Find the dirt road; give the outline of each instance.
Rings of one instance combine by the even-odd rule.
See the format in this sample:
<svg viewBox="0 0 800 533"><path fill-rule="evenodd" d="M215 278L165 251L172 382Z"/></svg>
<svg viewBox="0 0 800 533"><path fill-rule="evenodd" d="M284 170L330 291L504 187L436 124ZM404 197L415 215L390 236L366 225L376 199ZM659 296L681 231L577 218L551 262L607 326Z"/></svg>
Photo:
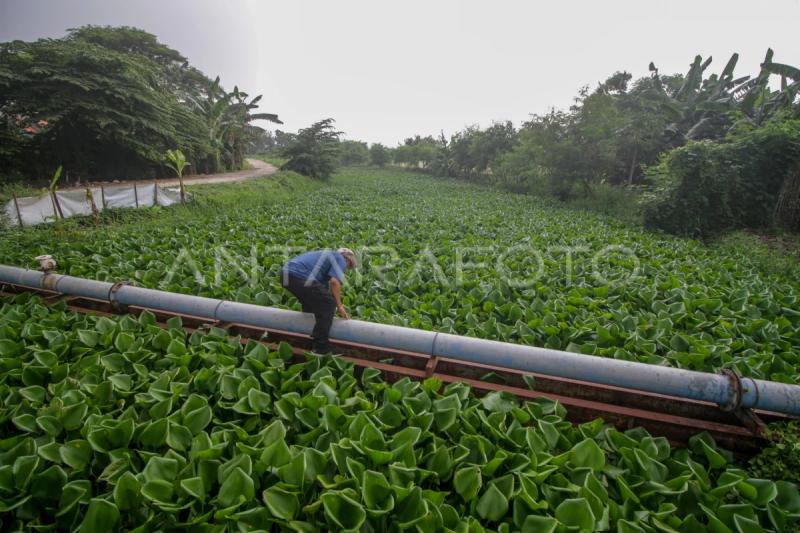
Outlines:
<svg viewBox="0 0 800 533"><path fill-rule="evenodd" d="M220 183L246 181L252 179L269 176L278 172L279 169L272 165L259 160L246 158L246 160L255 167L254 169L244 170L233 172L209 175L193 175L185 177L183 181L185 186L200 184ZM178 179L160 179L156 181L160 187L171 187L178 186L179 182ZM116 183L104 183L104 188L123 187L133 186L133 181L124 181ZM136 181L136 183L152 183L152 179L144 182ZM83 184L80 188L85 188L87 184Z"/></svg>

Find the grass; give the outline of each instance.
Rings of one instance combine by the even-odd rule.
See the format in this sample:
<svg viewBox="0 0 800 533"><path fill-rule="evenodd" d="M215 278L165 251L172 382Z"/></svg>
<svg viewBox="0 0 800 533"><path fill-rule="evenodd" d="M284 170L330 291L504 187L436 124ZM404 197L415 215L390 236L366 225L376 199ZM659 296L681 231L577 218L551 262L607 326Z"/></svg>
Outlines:
<svg viewBox="0 0 800 533"><path fill-rule="evenodd" d="M745 265L756 268L763 274L767 276L776 276L789 280L800 280L800 237L793 235L775 235L755 234L745 231L739 231L727 235L709 243L710 247L721 253L735 258Z"/></svg>
<svg viewBox="0 0 800 533"><path fill-rule="evenodd" d="M571 208L594 212L609 216L625 222L639 225L641 222L637 207L638 195L630 190L616 187L606 186L593 186L592 190L596 198L583 198L572 200L566 204Z"/></svg>
<svg viewBox="0 0 800 533"><path fill-rule="evenodd" d="M250 170L255 168L252 164L247 161L247 159L244 159L242 162L242 170Z"/></svg>

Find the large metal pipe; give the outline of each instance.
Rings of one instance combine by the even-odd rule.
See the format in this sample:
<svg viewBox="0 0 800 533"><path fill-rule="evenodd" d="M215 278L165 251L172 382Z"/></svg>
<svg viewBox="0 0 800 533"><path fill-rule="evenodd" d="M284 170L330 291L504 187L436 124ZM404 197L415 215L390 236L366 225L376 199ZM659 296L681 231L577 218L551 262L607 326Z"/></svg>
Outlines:
<svg viewBox="0 0 800 533"><path fill-rule="evenodd" d="M741 406L800 416L800 386L727 375L718 375L526 346L352 320L348 321L336 319L330 332L333 339L490 365L689 399L712 402L724 407ZM285 310L154 290L26 270L0 265L0 281L29 287L46 289L68 294L117 302L123 305L138 306L164 311L309 335L315 322L312 315Z"/></svg>

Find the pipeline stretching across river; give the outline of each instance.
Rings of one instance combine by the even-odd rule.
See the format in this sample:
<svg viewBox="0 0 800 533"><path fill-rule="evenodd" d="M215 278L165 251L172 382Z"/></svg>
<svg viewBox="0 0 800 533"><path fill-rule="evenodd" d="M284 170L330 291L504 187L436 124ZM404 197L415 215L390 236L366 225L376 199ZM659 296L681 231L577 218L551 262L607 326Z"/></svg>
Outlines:
<svg viewBox="0 0 800 533"><path fill-rule="evenodd" d="M800 416L800 386L740 377L729 371L719 375L540 348L353 320L349 321L336 319L331 330L332 339L524 371L659 394L714 403L727 410L744 407ZM314 316L299 312L174 293L53 274L0 265L0 282L53 291L61 293L211 319L309 335L314 325Z"/></svg>

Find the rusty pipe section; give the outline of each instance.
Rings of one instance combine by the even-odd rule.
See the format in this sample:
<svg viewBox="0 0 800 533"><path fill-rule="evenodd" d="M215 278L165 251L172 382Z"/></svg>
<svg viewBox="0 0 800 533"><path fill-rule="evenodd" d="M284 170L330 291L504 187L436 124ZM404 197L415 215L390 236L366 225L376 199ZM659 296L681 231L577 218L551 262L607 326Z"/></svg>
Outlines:
<svg viewBox="0 0 800 533"><path fill-rule="evenodd" d="M746 407L800 416L800 386L740 377L731 372L719 375L520 345L353 320L347 321L336 319L331 331L332 339L483 364L671 396L715 403L726 409ZM310 334L314 324L313 315L273 308L140 288L131 286L24 270L16 267L0 266L0 283L4 282L151 309L302 334Z"/></svg>

